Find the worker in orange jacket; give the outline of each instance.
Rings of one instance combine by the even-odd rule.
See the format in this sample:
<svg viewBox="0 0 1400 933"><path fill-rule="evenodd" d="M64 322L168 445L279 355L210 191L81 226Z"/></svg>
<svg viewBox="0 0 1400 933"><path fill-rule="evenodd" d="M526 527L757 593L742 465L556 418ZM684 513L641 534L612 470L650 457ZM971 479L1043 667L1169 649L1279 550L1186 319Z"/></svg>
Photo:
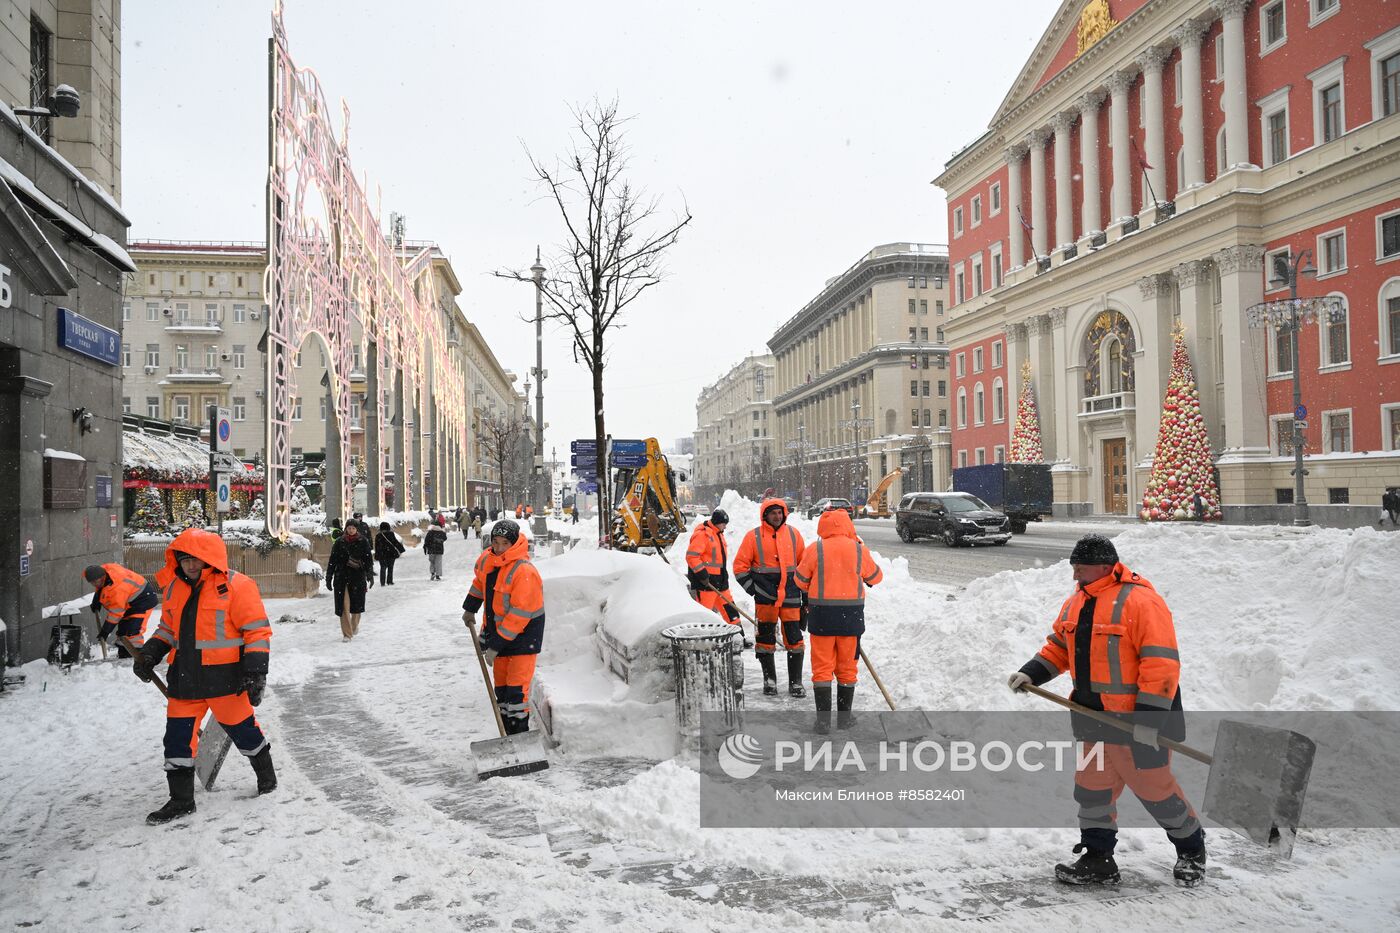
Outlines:
<svg viewBox="0 0 1400 933"><path fill-rule="evenodd" d="M1116 843L1116 800L1126 784L1165 831L1179 853L1173 875L1179 886L1193 887L1203 882L1206 857L1203 828L1170 769L1170 751L1159 746L1159 735L1179 741L1186 737L1179 684L1180 664L1172 616L1160 594L1145 579L1122 564L1111 539L1091 534L1077 541L1069 561L1077 584L1074 593L1064 602L1044 647L1008 681L1014 691L1028 684L1041 685L1067 671L1073 676L1072 700L1082 706L1130 716L1134 726L1132 735L1072 713L1073 734L1083 743L1104 742L1104 756L1080 755L1081 765L1075 777L1074 797L1079 804L1080 840L1073 852L1085 852L1073 865L1056 865L1057 879L1070 884L1118 884L1120 876L1113 854Z"/></svg>
<svg viewBox="0 0 1400 933"><path fill-rule="evenodd" d="M95 588L91 608L98 620L98 638L103 644L104 655L113 631L120 638L126 638L138 651L143 643L145 625L151 612L159 603L159 591L141 575L117 563L90 565L84 570L84 579ZM131 657L123 641L117 641L117 658Z"/></svg>
<svg viewBox="0 0 1400 933"><path fill-rule="evenodd" d="M789 695L798 698L806 696L802 681L805 644L803 637L804 615L804 594L793 579L805 548L803 536L787 523L788 509L783 499L772 498L762 501L760 509L761 523L744 536L735 557L733 566L736 582L754 598L757 627L755 650L764 675L763 695L778 695L775 654L779 632L787 655Z"/></svg>
<svg viewBox="0 0 1400 933"><path fill-rule="evenodd" d="M813 690L817 713L816 730L822 734L830 730L833 672L837 682L837 726L844 729L855 725L852 710L858 668L859 640L865 629L864 618L865 588L880 583L883 575L872 554L857 535L849 515L843 508L823 512L818 523L818 541L806 548L795 575L796 585L807 594Z"/></svg>
<svg viewBox="0 0 1400 933"><path fill-rule="evenodd" d="M507 735L529 731L530 686L541 649L545 625L545 613L542 578L528 558L529 544L516 521L502 519L495 522L490 531L490 546L476 560L473 583L463 604L463 621L468 628L475 630L475 613L484 607L485 615L480 641L487 662L492 665L496 701Z"/></svg>
<svg viewBox="0 0 1400 933"><path fill-rule="evenodd" d="M162 594L161 621L132 665L137 677L149 683L160 660L169 654L167 722L164 741L166 773L171 800L147 816L147 823L160 824L195 811L193 785L199 723L209 709L241 753L249 758L257 778L258 794L268 793L278 786L268 743L252 709L260 704L267 679L271 630L258 588L251 577L229 570L225 543L217 534L192 527L180 533L166 549L166 564L155 577Z"/></svg>
<svg viewBox="0 0 1400 933"><path fill-rule="evenodd" d="M724 535L729 519L726 510L716 508L709 519L697 526L692 533L686 553L687 577L691 585L691 596L702 605L720 615L732 624L738 625L739 615L729 590L727 547Z"/></svg>

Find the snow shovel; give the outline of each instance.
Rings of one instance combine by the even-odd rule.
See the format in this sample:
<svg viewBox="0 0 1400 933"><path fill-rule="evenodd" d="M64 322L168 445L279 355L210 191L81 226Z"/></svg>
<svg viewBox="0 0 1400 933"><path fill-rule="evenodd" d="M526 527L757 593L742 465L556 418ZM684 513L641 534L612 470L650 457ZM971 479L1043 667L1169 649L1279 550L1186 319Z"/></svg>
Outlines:
<svg viewBox="0 0 1400 933"><path fill-rule="evenodd" d="M1171 739L1159 736L1158 743L1209 766L1203 811L1210 818L1271 849L1286 858L1291 857L1316 748L1315 742L1300 733L1288 730L1228 720L1219 725L1212 754L1207 754ZM1028 684L1020 689L1131 734L1132 724L1108 713L1090 709L1051 692Z"/></svg>
<svg viewBox="0 0 1400 933"><path fill-rule="evenodd" d="M927 736L928 729L913 724L914 711L910 711L905 715L887 717L882 714L880 718L888 742L914 742ZM899 711L883 681L870 660L864 648L858 644L859 655L883 696L891 712ZM926 725L928 721L926 715L922 717Z"/></svg>
<svg viewBox="0 0 1400 933"><path fill-rule="evenodd" d="M231 740L226 730L221 727L215 730L210 727L217 722L211 710L200 730L200 740L195 761L196 774L206 790L211 790L231 746ZM141 654L141 649L136 647L127 636L118 635L118 639L134 659ZM168 688L158 675L152 672L152 682L165 698L169 697Z"/></svg>
<svg viewBox="0 0 1400 933"><path fill-rule="evenodd" d="M741 617L749 622L754 626L755 640L757 636L758 624L756 618L745 611L731 600L725 600L725 604L733 609ZM745 650L753 647L753 642L740 623L739 628L743 637ZM723 595L706 579L705 584L707 589L719 595Z"/></svg>
<svg viewBox="0 0 1400 933"><path fill-rule="evenodd" d="M482 781L496 776L517 776L547 769L549 764L543 745L542 733L536 728L524 733L508 735L495 697L494 688L475 626L468 624L492 710L501 738L483 740L471 743L470 748L477 761L478 779Z"/></svg>

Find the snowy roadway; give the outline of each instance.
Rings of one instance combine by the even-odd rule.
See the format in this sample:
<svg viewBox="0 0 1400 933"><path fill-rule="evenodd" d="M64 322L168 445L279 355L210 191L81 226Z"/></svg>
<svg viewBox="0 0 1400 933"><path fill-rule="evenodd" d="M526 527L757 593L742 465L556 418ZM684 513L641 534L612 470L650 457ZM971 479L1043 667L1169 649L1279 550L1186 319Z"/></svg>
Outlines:
<svg viewBox="0 0 1400 933"><path fill-rule="evenodd" d="M166 797L160 766L163 704L124 664L91 664L65 675L39 662L27 665L25 686L0 697L5 736L0 785L7 830L0 840L0 923L54 930L450 930L469 929L578 930L929 929L967 926L1054 931L1106 925L1132 930L1235 927L1381 929L1392 925L1400 908L1400 831L1304 831L1292 861L1281 864L1230 832L1212 829L1209 885L1192 892L1170 887L1170 849L1157 830L1124 830L1119 852L1126 883L1117 891L1069 890L1046 881L1051 865L1070 856L1073 830L723 830L698 827L699 776L694 769L640 741L650 709L619 681L607 702L574 717L548 772L478 784L468 744L490 734L490 714L459 611L476 545L450 538L445 582L429 582L424 555L412 549L397 568L398 586L373 589L359 639L342 644L326 591L311 600L270 601L274 634L271 689L258 714L271 739L282 785L270 797L254 798L252 770L234 754L214 793L198 792L198 813L163 828L147 827L142 818ZM1355 532L1214 529L1129 529L1118 540L1125 560L1154 579L1176 611L1184 661L1183 688L1192 708L1391 709L1400 690L1400 640L1393 623L1400 536ZM1006 692L1003 679L1037 648L1069 579L1063 564L974 580L951 602L949 588L919 582L896 560L871 596L869 646L902 706L932 709L1017 709L1029 702ZM601 679L584 616L555 604L542 665ZM548 591L578 593L576 576L595 556L581 553L539 560ZM748 703L758 709L811 703L757 696L757 667L748 656ZM664 585L677 568L631 557ZM856 706L875 709L879 695L866 683ZM731 502L736 538L748 516Z"/></svg>

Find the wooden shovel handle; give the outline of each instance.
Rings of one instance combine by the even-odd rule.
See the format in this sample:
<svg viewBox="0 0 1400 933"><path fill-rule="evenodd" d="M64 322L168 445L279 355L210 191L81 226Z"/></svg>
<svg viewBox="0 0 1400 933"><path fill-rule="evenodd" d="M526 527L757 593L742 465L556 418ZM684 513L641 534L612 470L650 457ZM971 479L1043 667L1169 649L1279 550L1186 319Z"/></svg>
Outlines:
<svg viewBox="0 0 1400 933"><path fill-rule="evenodd" d="M891 711L895 711L897 708L886 687L870 660L862 645L859 649L859 655L861 659L882 693Z"/></svg>
<svg viewBox="0 0 1400 933"><path fill-rule="evenodd" d="M134 645L127 636L118 635L118 639L132 656L134 660L142 654L141 650ZM167 687L158 675L152 672L151 677L151 681L168 700L169 695Z"/></svg>
<svg viewBox="0 0 1400 933"><path fill-rule="evenodd" d="M1042 688L1027 684L1020 689L1125 732L1133 733L1133 725L1105 712L1091 709ZM1158 735L1158 744L1164 746L1210 766L1213 762L1213 757L1184 744Z"/></svg>
<svg viewBox="0 0 1400 933"><path fill-rule="evenodd" d="M483 679L488 693L489 705L493 711L500 735L503 739L507 735L501 713L494 692L494 687L484 656L476 628L474 624L468 624L475 650L478 658Z"/></svg>

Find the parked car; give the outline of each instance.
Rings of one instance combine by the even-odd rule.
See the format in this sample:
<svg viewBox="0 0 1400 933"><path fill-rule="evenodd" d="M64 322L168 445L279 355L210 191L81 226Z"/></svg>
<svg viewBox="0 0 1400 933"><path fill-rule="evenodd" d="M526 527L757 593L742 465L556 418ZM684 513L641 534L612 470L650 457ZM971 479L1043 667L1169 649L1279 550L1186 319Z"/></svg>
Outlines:
<svg viewBox="0 0 1400 933"><path fill-rule="evenodd" d="M856 516L856 509L849 499L829 497L818 500L808 509L807 516L810 519L818 518L823 512L834 509L840 509L846 511L853 521Z"/></svg>
<svg viewBox="0 0 1400 933"><path fill-rule="evenodd" d="M912 542L921 537L939 537L947 548L964 544L989 543L1004 546L1012 537L1011 521L1006 515L993 509L977 497L967 493L946 492L942 493L908 493L901 500L896 515L896 531L904 542Z"/></svg>

